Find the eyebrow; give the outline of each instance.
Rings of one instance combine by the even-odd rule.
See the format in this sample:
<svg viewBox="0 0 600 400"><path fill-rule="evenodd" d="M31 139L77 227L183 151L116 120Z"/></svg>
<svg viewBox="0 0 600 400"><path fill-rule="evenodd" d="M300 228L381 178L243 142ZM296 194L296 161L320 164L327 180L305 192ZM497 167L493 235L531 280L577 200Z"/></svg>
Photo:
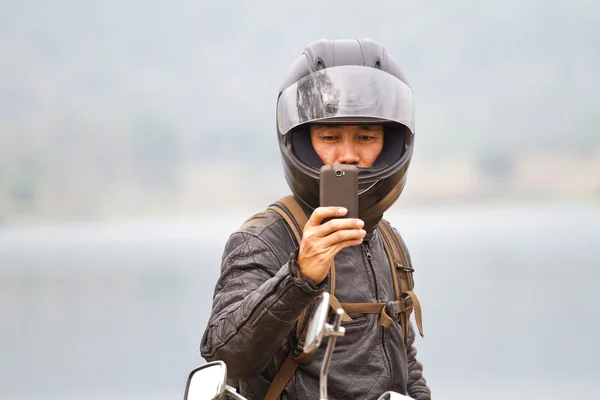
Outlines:
<svg viewBox="0 0 600 400"><path fill-rule="evenodd" d="M374 134L383 134L383 131L379 130L372 126L361 126L361 130L364 131L371 132Z"/></svg>
<svg viewBox="0 0 600 400"><path fill-rule="evenodd" d="M359 125L359 129L369 131L373 130L377 126L365 125ZM341 128L345 126L346 125L340 124L338 125L329 125L329 127L334 128Z"/></svg>

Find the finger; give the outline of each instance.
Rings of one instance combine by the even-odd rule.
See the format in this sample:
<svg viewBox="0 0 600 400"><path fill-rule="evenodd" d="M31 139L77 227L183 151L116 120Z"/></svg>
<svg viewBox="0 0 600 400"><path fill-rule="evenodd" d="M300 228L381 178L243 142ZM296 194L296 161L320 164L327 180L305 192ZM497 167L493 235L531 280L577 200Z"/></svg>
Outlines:
<svg viewBox="0 0 600 400"><path fill-rule="evenodd" d="M340 242L335 245L335 254L339 253L339 252L345 248L353 246L359 245L363 242L364 238L359 238L357 239L346 240L341 242Z"/></svg>
<svg viewBox="0 0 600 400"><path fill-rule="evenodd" d="M347 214L348 210L343 207L317 207L313 212L306 225L311 226L317 226L321 225L322 221L327 218L341 217Z"/></svg>
<svg viewBox="0 0 600 400"><path fill-rule="evenodd" d="M324 248L336 246L338 244L345 241L352 240L362 239L366 235L366 231L359 229L349 229L345 230L339 230L334 232L329 235L322 238L319 245L324 247Z"/></svg>
<svg viewBox="0 0 600 400"><path fill-rule="evenodd" d="M358 229L363 228L364 224L363 220L352 218L336 218L325 223L316 228L317 232L320 237L324 237L329 235L336 231L342 230L353 229Z"/></svg>

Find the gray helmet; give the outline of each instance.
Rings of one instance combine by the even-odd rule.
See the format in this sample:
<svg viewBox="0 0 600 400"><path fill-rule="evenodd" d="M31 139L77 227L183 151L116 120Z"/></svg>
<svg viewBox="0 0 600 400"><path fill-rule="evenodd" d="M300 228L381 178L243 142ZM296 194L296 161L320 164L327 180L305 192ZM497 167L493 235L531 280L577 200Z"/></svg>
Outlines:
<svg viewBox="0 0 600 400"><path fill-rule="evenodd" d="M354 40L328 40L322 39L308 45L300 57L292 66L280 90L277 102L277 135L283 162L285 178L293 194L310 210L319 206L319 169L323 164L310 143L310 124L332 124L339 125L382 124L384 128L384 146L382 152L370 168L359 168L359 217L365 221L367 228L373 228L381 218L384 212L397 200L405 185L407 170L412 156L414 137L414 106L412 90L398 65L381 44L368 39Z"/></svg>

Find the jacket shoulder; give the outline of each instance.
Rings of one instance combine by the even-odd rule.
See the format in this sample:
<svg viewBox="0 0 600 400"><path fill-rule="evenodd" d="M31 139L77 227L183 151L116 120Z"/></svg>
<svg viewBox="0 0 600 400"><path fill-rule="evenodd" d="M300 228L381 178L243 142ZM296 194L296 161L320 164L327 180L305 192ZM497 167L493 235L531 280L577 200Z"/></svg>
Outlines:
<svg viewBox="0 0 600 400"><path fill-rule="evenodd" d="M224 252L222 257L223 261L237 259L243 255L254 254L258 252L269 252L275 255L280 265L289 258L289 256L295 248L295 243L287 226L285 221L277 212L267 209L253 215L249 218L236 230L231 234L226 244Z"/></svg>
<svg viewBox="0 0 600 400"><path fill-rule="evenodd" d="M244 233L249 234L255 236L260 236L269 228L271 228L280 221L283 220L277 213L267 209L253 215L246 220L234 233Z"/></svg>
<svg viewBox="0 0 600 400"><path fill-rule="evenodd" d="M280 254L280 249L289 254L296 247L295 240L289 227L283 217L273 210L267 209L253 215L249 218L230 236L230 240L239 236L246 237L252 237L262 242L273 249L276 254Z"/></svg>

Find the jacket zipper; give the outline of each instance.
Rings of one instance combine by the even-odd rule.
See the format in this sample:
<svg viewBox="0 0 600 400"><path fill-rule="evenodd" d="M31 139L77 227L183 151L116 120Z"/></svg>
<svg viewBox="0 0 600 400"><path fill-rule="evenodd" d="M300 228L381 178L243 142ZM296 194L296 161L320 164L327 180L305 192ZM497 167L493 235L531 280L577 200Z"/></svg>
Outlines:
<svg viewBox="0 0 600 400"><path fill-rule="evenodd" d="M369 250L369 243L364 241L363 246L364 252L368 261L369 266L373 274L373 278L375 283L375 296L377 301L379 302L378 289L377 280L375 270L372 261L372 256ZM392 369L388 354L386 349L385 342L385 331L384 327L378 324L381 331L382 347L386 361L388 369L388 388L392 387L391 386L392 373Z"/></svg>

